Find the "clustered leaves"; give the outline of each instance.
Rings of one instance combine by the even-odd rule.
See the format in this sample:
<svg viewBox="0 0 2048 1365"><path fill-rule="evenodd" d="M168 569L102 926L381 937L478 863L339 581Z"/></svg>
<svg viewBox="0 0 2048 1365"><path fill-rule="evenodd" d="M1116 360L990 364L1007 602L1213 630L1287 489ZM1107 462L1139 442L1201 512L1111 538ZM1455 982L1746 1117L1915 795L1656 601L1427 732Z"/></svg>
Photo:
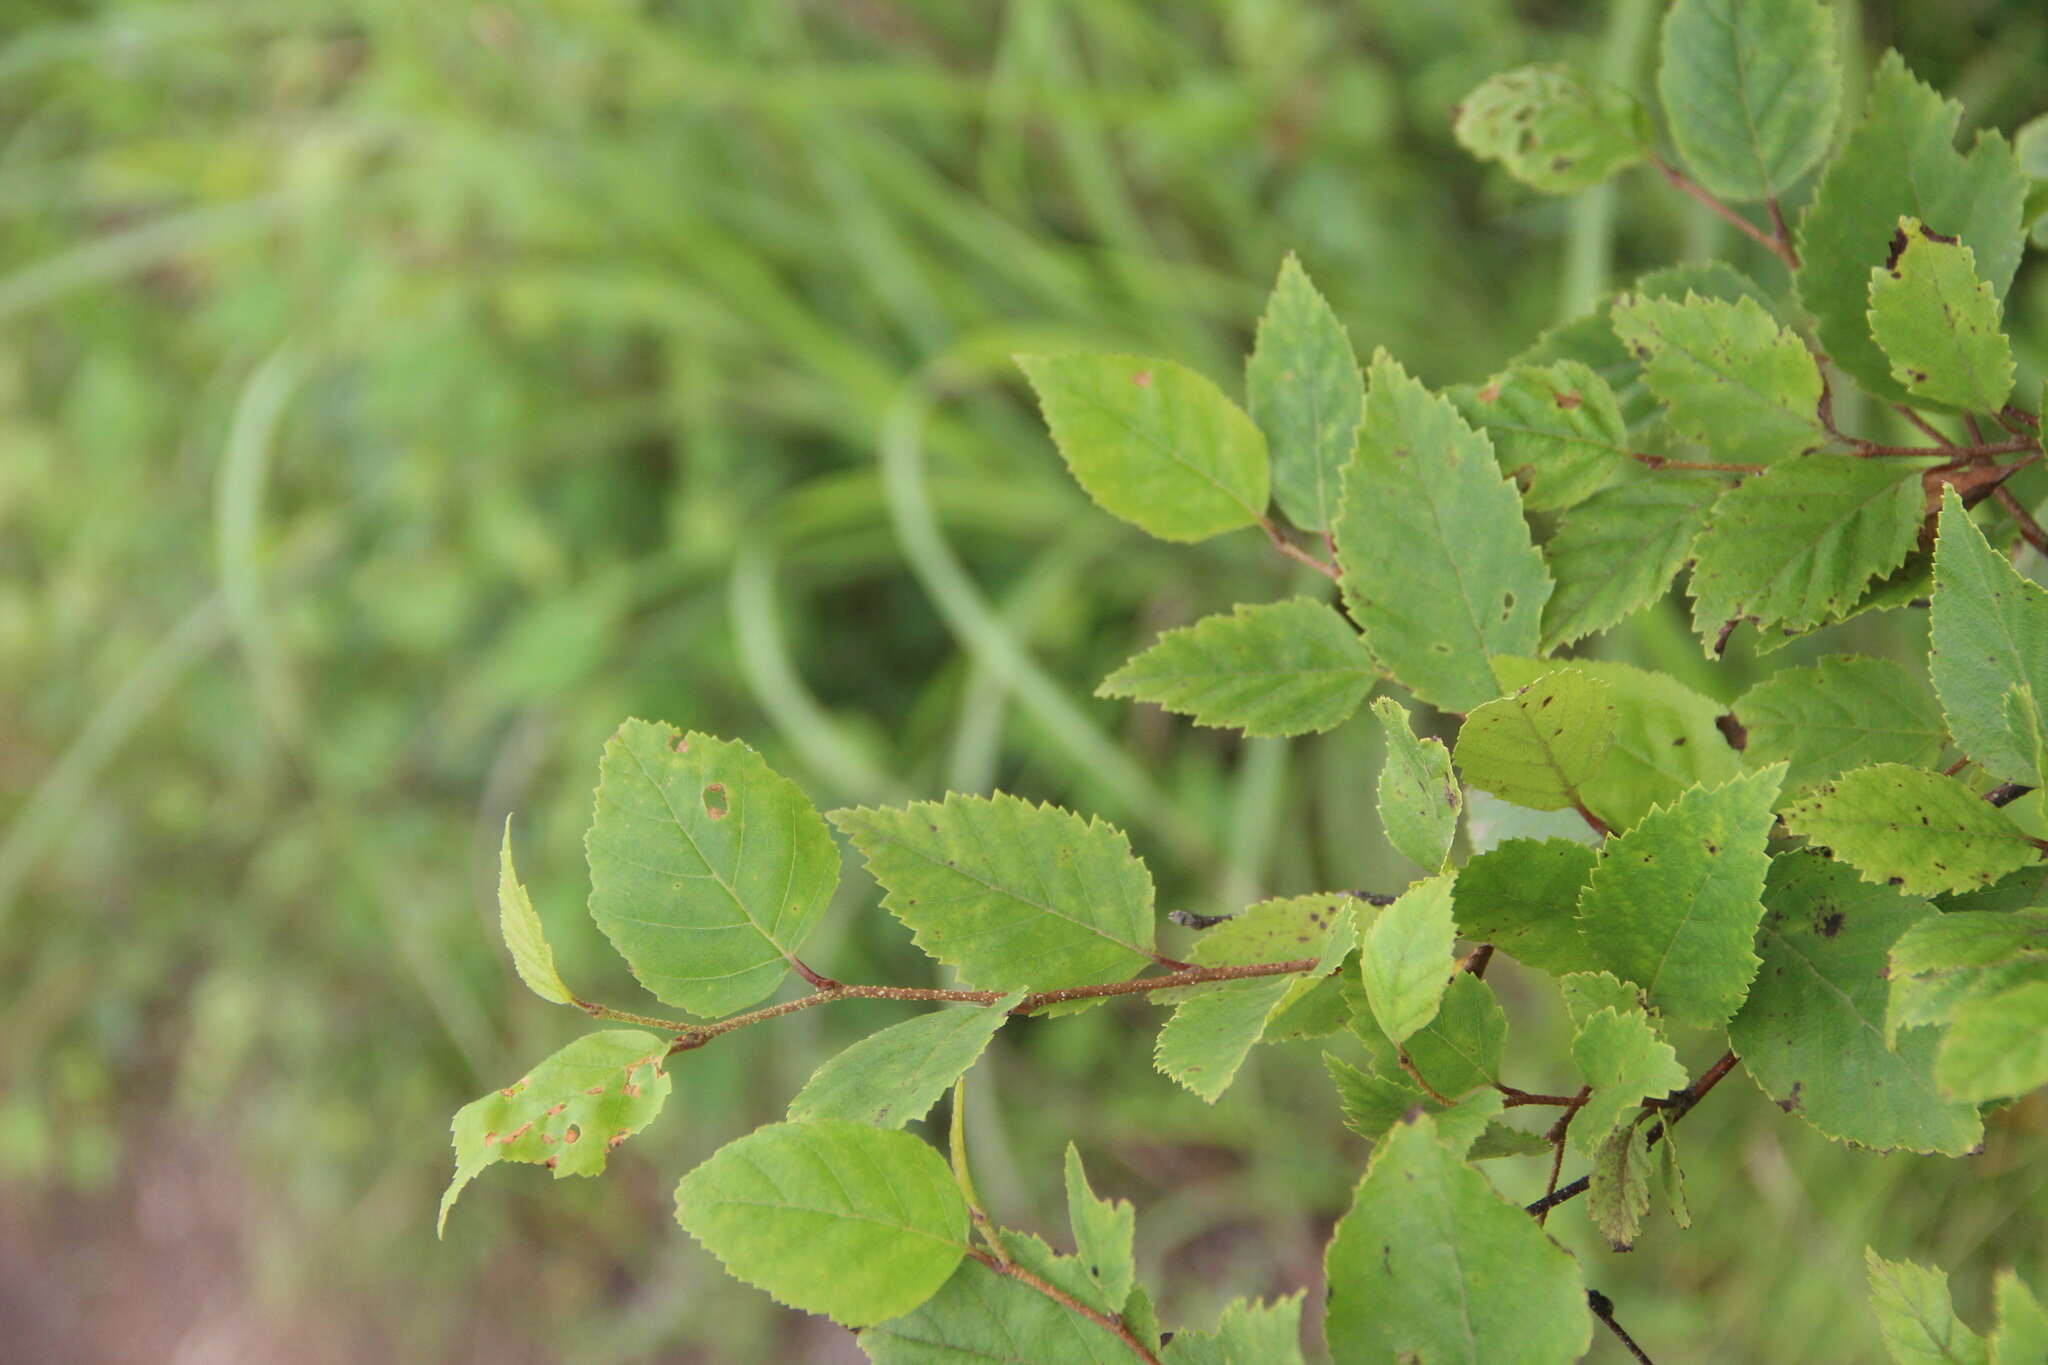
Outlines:
<svg viewBox="0 0 2048 1365"><path fill-rule="evenodd" d="M1458 140L1540 193L1569 193L1642 162L1740 227L1783 266L1768 286L1718 264L1653 273L1549 334L1487 382L1434 393L1382 349L1361 367L1342 324L1293 257L1284 262L1244 377L1249 409L1173 360L1083 353L1019 358L1062 458L1105 511L1174 542L1256 527L1319 588L1169 629L1099 689L1253 737L1329 732L1370 705L1387 750L1375 793L1381 828L1420 877L1381 896L1338 890L1263 900L1202 930L1184 962L1159 951L1152 875L1118 829L1006 794L820 813L746 745L630 720L606 747L589 847L592 916L651 994L694 1020L644 1019L572 995L504 846L501 921L519 975L541 998L636 1028L593 1033L457 1114L450 1203L483 1166L508 1158L584 1175L659 1113L681 1059L730 1030L845 998L934 1004L824 1062L778 1122L726 1145L679 1183L677 1218L735 1277L855 1329L872 1360L1298 1361L1300 1301L1231 1304L1214 1332L1163 1336L1134 1264L1135 1210L1097 1196L1073 1147L1065 1165L1071 1256L979 1208L959 1124L961 1087L1011 1016L1080 1010L1121 994L1170 1010L1154 1046L1157 1069L1206 1102L1224 1093L1258 1046L1322 1038L1338 1115L1374 1149L1328 1248L1328 1349L1340 1361L1574 1361L1615 1313L1542 1219L1575 1193L1610 1246L1625 1251L1661 1217L1689 1224L1674 1126L1738 1067L1788 1115L1838 1142L1952 1156L1975 1150L1996 1107L2048 1082L2048 846L2032 791L2048 771L2048 597L2001 548L2016 534L2048 547L2006 481L2041 458L2038 414L2012 405L2016 368L2001 309L2041 194L1996 132L1954 149L1959 112L1888 56L1794 230L1777 202L1822 160L1842 99L1826 11L1812 0L1678 0L1665 21L1658 89L1674 160L1634 96L1558 66L1492 78L1461 106ZM1724 704L1661 672L1563 651L1667 597L1681 573L1707 657L1748 625L1761 653L1873 610L1930 610L1926 660L1834 655L1776 672ZM1871 1300L1896 1360L2038 1360L2048 1318L2017 1279L2000 1280L1997 1331L1985 1342L1955 1319L1942 1274L1870 1255ZM800 958L841 879L835 830L863 857L887 908L957 984L944 988L843 985ZM1525 1092L1502 1075L1509 1019L1484 972L1498 955L1544 979L1569 1030L1574 1095ZM1472 790L1497 809L1574 822L1575 837L1483 839L1465 821ZM1502 1199L1480 1164L1518 1156L1550 1161L1553 1194L1524 1209ZM1904 404L1911 434L1847 432L1834 414ZM953 1091L947 1152L914 1130ZM794 972L811 993L763 1006ZM1717 1061L1687 1061L1702 1036L1727 1046Z"/></svg>

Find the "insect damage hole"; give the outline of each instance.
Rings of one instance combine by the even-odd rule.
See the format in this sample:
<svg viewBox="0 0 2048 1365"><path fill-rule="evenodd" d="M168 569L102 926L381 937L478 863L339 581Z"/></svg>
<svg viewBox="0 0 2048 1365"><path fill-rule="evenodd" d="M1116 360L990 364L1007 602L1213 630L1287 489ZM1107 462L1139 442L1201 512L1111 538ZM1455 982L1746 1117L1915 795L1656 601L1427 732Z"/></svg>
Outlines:
<svg viewBox="0 0 2048 1365"><path fill-rule="evenodd" d="M715 782L705 786L702 793L702 800L704 811L709 818L716 820L724 818L729 810L724 784Z"/></svg>

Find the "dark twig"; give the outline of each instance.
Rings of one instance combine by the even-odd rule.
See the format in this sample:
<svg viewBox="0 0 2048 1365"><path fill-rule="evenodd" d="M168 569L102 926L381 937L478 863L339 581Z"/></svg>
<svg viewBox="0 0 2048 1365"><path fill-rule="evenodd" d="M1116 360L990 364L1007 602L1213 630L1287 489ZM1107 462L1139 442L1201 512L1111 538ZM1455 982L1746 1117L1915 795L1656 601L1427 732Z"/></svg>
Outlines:
<svg viewBox="0 0 2048 1365"><path fill-rule="evenodd" d="M1652 1124L1646 1134L1645 1148L1656 1145L1663 1138L1666 1127L1680 1120L1731 1071L1738 1059L1732 1051L1724 1054L1690 1085L1657 1103L1663 1114L1662 1119ZM1541 1218L1551 1209L1586 1192L1590 1183L1587 1177L1580 1178L1525 1206L1525 1211Z"/></svg>
<svg viewBox="0 0 2048 1365"><path fill-rule="evenodd" d="M1588 1303L1591 1310L1621 1342L1641 1365L1655 1365L1652 1360L1615 1319L1613 1302L1598 1290L1588 1289L1587 1294Z"/></svg>
<svg viewBox="0 0 2048 1365"><path fill-rule="evenodd" d="M1787 223L1777 198L1773 196L1766 200L1766 207L1772 222L1774 232L1778 240L1784 247L1784 258L1791 269L1797 270L1801 264Z"/></svg>
<svg viewBox="0 0 2048 1365"><path fill-rule="evenodd" d="M1993 496L2013 518L2018 526L2022 536L2031 547L2044 556L2048 556L2048 534L2020 501L2002 482L1994 488Z"/></svg>

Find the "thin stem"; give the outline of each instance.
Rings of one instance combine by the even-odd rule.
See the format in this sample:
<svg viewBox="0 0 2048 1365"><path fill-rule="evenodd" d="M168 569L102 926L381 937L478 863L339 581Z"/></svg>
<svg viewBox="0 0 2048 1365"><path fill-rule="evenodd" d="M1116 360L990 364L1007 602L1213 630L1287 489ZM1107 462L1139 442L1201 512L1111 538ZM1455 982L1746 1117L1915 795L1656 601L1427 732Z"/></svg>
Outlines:
<svg viewBox="0 0 2048 1365"><path fill-rule="evenodd" d="M1649 158L1651 163L1673 187L1689 195L1773 254L1789 269L1798 269L1798 259L1790 243L1766 232L1652 152Z"/></svg>
<svg viewBox="0 0 2048 1365"><path fill-rule="evenodd" d="M1567 1096L1527 1092L1503 1083L1496 1083L1495 1087L1504 1097L1503 1107L1513 1107L1539 1105L1575 1108L1583 1103L1585 1095Z"/></svg>
<svg viewBox="0 0 2048 1365"><path fill-rule="evenodd" d="M1905 404L1895 404L1895 409L1913 425L1926 434L1942 447L1952 447L1954 442L1909 406Z"/></svg>
<svg viewBox="0 0 2048 1365"><path fill-rule="evenodd" d="M1662 1140L1666 1127L1680 1120L1731 1071L1738 1059L1732 1051L1725 1053L1691 1085L1660 1102L1665 1115L1647 1131L1645 1147L1650 1147ZM1589 1178L1582 1176L1570 1184L1553 1191L1524 1207L1541 1221L1549 1210L1586 1192L1590 1183Z"/></svg>
<svg viewBox="0 0 2048 1365"><path fill-rule="evenodd" d="M1553 1158L1546 1186L1545 1200L1550 1199L1557 1191L1569 1130L1575 1118L1590 1097L1592 1088L1584 1085L1544 1137L1553 1146ZM1546 1221L1549 1208L1547 1204L1535 1213L1539 1226Z"/></svg>
<svg viewBox="0 0 2048 1365"><path fill-rule="evenodd" d="M1855 453L1864 457L1887 456L1924 457L1941 456L1952 460L1979 459L2004 454L2039 451L2040 445L2036 439L2024 438L2001 442L1987 442L1964 446L1946 442L1939 446L1886 445L1862 441L1855 438L1846 438L1855 448Z"/></svg>
<svg viewBox="0 0 2048 1365"><path fill-rule="evenodd" d="M841 983L818 973L792 954L787 958L793 968L817 991L832 991L840 988Z"/></svg>
<svg viewBox="0 0 2048 1365"><path fill-rule="evenodd" d="M1341 572L1334 564L1328 563L1293 543L1270 518L1261 517L1258 523L1274 547L1284 556L1313 569L1334 581L1341 581Z"/></svg>
<svg viewBox="0 0 2048 1365"><path fill-rule="evenodd" d="M1420 1071L1404 1048L1399 1048L1396 1053L1398 1062L1402 1070L1433 1100L1446 1108L1454 1106L1456 1101L1436 1089Z"/></svg>
<svg viewBox="0 0 2048 1365"><path fill-rule="evenodd" d="M2010 421L2015 421L2031 429L2038 429L2040 424L2038 417L2014 405L2007 404L2001 411L2000 416Z"/></svg>
<svg viewBox="0 0 2048 1365"><path fill-rule="evenodd" d="M1593 831L1603 839L1611 833L1609 826L1585 806L1583 802L1574 800L1574 807L1576 811Z"/></svg>
<svg viewBox="0 0 2048 1365"><path fill-rule="evenodd" d="M1082 1316L1115 1335L1141 1360L1151 1365L1160 1365L1157 1355L1119 1318L1105 1314L1083 1303L1014 1262L1000 1262L987 1253L969 1248L967 1255L979 1262L994 1273L1012 1278L1042 1294L1068 1310Z"/></svg>
<svg viewBox="0 0 2048 1365"><path fill-rule="evenodd" d="M1654 469L1670 469L1695 472L1721 472L1745 474L1759 474L1764 472L1765 466L1752 464L1705 462L1684 460L1638 451L1629 451L1630 456Z"/></svg>
<svg viewBox="0 0 2048 1365"><path fill-rule="evenodd" d="M1766 199L1766 207L1772 222L1774 233L1785 249L1785 258L1790 268L1797 270L1801 264L1787 223L1777 198L1773 196Z"/></svg>
<svg viewBox="0 0 2048 1365"><path fill-rule="evenodd" d="M2019 500L2003 483L1995 487L1993 495L2014 519L2027 543L2039 553L2048 556L2048 534Z"/></svg>
<svg viewBox="0 0 2048 1365"><path fill-rule="evenodd" d="M1975 414L1965 414L1963 420L1965 428L1972 442L1980 445L1984 443L1984 434Z"/></svg>
<svg viewBox="0 0 2048 1365"><path fill-rule="evenodd" d="M1652 1360L1615 1319L1612 1301L1600 1291L1589 1289L1587 1293L1588 1304L1591 1310L1621 1342L1641 1365L1655 1365Z"/></svg>

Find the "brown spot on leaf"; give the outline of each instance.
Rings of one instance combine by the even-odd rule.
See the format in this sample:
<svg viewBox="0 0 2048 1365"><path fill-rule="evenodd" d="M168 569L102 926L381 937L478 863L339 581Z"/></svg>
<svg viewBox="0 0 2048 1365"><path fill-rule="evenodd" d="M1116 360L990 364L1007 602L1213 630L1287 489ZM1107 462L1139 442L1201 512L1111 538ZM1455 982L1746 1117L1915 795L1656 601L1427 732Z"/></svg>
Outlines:
<svg viewBox="0 0 2048 1365"><path fill-rule="evenodd" d="M1817 927L1817 931L1824 937L1831 939L1839 933L1845 921L1844 913L1838 909L1823 917Z"/></svg>
<svg viewBox="0 0 2048 1365"><path fill-rule="evenodd" d="M1153 375L1148 369L1135 372L1132 376L1132 381L1138 388L1150 388L1153 383Z"/></svg>
<svg viewBox="0 0 2048 1365"><path fill-rule="evenodd" d="M1583 400L1579 394L1571 392L1566 392L1555 395L1555 405L1560 409L1569 411L1581 407Z"/></svg>
<svg viewBox="0 0 2048 1365"><path fill-rule="evenodd" d="M1883 267L1897 277L1900 273L1896 268L1899 260L1907 248L1909 240L1904 230L1900 228L1895 230L1890 242L1888 254Z"/></svg>
<svg viewBox="0 0 2048 1365"><path fill-rule="evenodd" d="M1479 402L1489 404L1496 402L1500 398L1501 390L1499 382L1490 382L1477 392L1476 396Z"/></svg>
<svg viewBox="0 0 2048 1365"><path fill-rule="evenodd" d="M723 784L714 782L705 787L702 794L703 807L707 816L714 820L722 819L728 812L729 807Z"/></svg>

